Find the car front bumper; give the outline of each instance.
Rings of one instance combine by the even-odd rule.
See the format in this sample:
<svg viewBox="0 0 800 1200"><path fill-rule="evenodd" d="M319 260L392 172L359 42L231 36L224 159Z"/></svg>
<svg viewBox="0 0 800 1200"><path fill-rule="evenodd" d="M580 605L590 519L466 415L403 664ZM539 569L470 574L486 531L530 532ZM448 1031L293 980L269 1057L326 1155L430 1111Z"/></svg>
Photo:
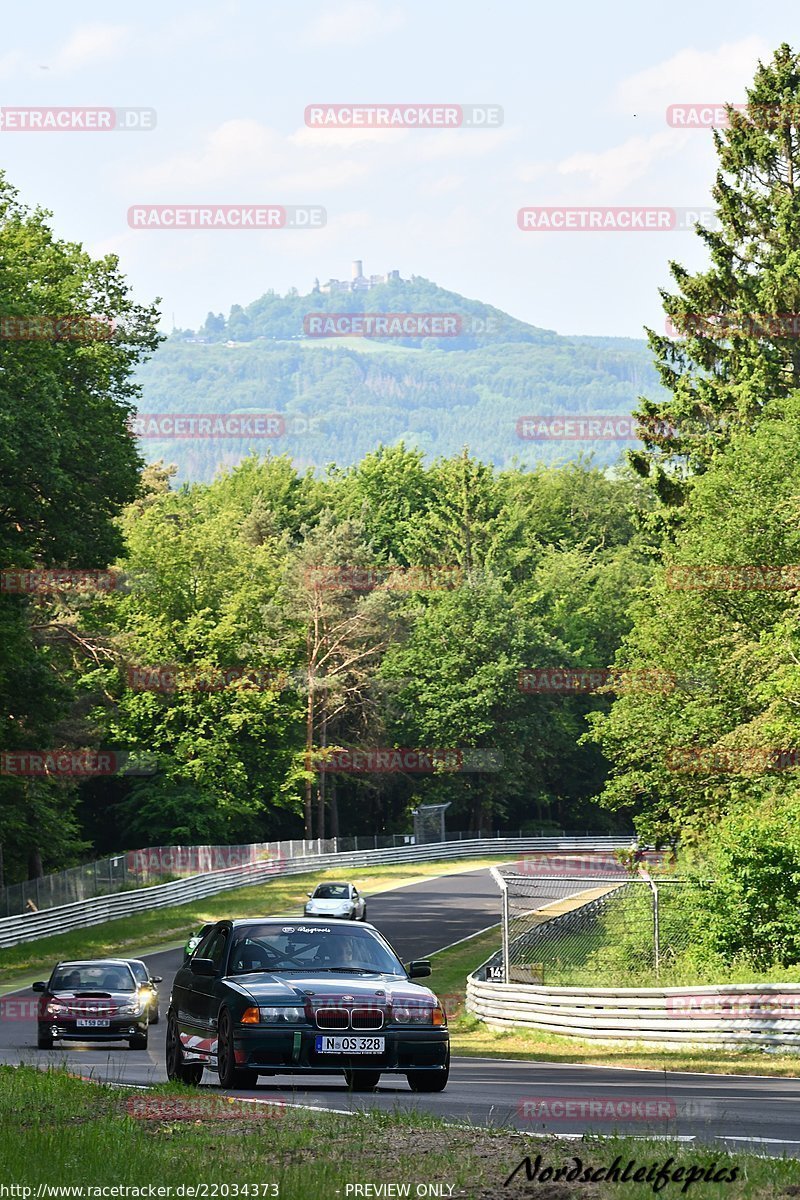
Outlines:
<svg viewBox="0 0 800 1200"><path fill-rule="evenodd" d="M386 1040L383 1054L324 1054L317 1051L315 1045L317 1036L328 1031L305 1027L289 1030L245 1029L239 1026L234 1037L234 1048L237 1067L273 1073L340 1073L344 1069L362 1069L404 1074L418 1070L444 1070L449 1060L449 1033L445 1027L397 1030L386 1028L372 1032L363 1031L365 1036L380 1036Z"/></svg>
<svg viewBox="0 0 800 1200"><path fill-rule="evenodd" d="M108 1027L78 1027L75 1021L59 1019L39 1022L39 1033L60 1040L93 1041L117 1041L146 1034L148 1029L147 1016L139 1018L130 1017L111 1019Z"/></svg>

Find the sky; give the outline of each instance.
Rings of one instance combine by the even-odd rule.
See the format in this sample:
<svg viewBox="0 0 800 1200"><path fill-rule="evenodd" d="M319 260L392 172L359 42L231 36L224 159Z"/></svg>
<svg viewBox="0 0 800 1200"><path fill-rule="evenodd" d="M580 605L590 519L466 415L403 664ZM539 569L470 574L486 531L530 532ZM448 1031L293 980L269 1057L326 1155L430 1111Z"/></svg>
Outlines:
<svg viewBox="0 0 800 1200"><path fill-rule="evenodd" d="M716 160L710 131L668 124L667 106L743 101L759 58L766 61L781 42L800 45L798 5L675 1L656 5L455 0L308 0L291 4L262 0L114 5L87 0L74 7L46 0L32 8L11 5L4 11L0 87L3 108L123 107L155 110L155 127L133 131L41 130L0 128L3 168L25 202L50 209L58 236L83 243L93 255L116 253L140 303L160 297L165 327L198 327L210 310L227 314L232 304L246 305L269 289L309 291L315 278L348 278L353 259L363 260L365 273L417 274L539 326L565 333L642 337L642 326L663 324L658 289L668 285L671 258L696 271L706 262L705 248L692 230L521 230L516 215L524 207L709 207ZM177 205L311 206L325 210L325 226L312 228L133 228L128 221L132 206ZM308 105L483 105L503 112L492 128L312 127L305 118Z"/></svg>

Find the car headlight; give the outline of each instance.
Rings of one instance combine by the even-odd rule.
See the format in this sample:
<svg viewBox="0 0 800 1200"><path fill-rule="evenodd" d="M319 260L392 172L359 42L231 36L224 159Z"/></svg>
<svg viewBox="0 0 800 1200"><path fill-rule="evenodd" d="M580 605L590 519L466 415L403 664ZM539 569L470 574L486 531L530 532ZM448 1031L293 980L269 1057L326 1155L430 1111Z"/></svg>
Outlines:
<svg viewBox="0 0 800 1200"><path fill-rule="evenodd" d="M303 1007L296 1006L260 1007L260 1018L262 1023L271 1024L299 1023L305 1019L305 1011Z"/></svg>
<svg viewBox="0 0 800 1200"><path fill-rule="evenodd" d="M46 1005L45 1011L48 1015L55 1016L60 1015L68 1011L68 1006L62 1004L57 1002L51 1002Z"/></svg>
<svg viewBox="0 0 800 1200"><path fill-rule="evenodd" d="M392 1010L392 1019L395 1023L406 1024L441 1026L447 1025L443 1008L438 1003L431 1007L419 1005L393 1005Z"/></svg>
<svg viewBox="0 0 800 1200"><path fill-rule="evenodd" d="M122 1004L118 1009L118 1013L121 1015L126 1015L139 1016L142 1012L142 1007L141 1002Z"/></svg>

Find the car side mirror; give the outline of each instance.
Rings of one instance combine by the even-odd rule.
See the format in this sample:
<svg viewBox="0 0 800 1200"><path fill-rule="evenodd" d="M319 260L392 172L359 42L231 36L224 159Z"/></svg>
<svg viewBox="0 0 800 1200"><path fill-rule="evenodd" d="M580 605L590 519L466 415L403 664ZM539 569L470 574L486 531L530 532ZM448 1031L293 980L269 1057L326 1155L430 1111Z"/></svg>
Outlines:
<svg viewBox="0 0 800 1200"><path fill-rule="evenodd" d="M408 964L408 972L409 978L417 978L426 977L431 975L431 965L429 960L414 960Z"/></svg>
<svg viewBox="0 0 800 1200"><path fill-rule="evenodd" d="M155 984L159 983L163 981L163 977L157 976L151 978L150 982Z"/></svg>
<svg viewBox="0 0 800 1200"><path fill-rule="evenodd" d="M307 897L312 898L313 893L308 893L308 892L306 893Z"/></svg>
<svg viewBox="0 0 800 1200"><path fill-rule="evenodd" d="M213 977L216 973L216 967L212 959L204 958L192 958L189 963L189 968L192 973L199 976L208 977Z"/></svg>
<svg viewBox="0 0 800 1200"><path fill-rule="evenodd" d="M42 981L37 981L32 984L32 990L36 992L42 992L46 991L46 982Z"/></svg>

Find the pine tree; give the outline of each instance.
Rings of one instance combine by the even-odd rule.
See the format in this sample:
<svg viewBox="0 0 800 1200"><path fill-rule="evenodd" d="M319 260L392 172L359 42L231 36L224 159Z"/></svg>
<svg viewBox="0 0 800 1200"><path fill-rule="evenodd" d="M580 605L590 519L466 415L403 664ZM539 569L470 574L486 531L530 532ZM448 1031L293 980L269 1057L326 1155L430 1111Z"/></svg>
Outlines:
<svg viewBox="0 0 800 1200"><path fill-rule="evenodd" d="M675 261L669 266L679 292L661 291L664 310L681 340L647 329L661 380L672 396L658 402L642 397L639 413L644 449L630 453L631 463L641 476L651 477L664 504L682 505L691 475L705 470L717 450L725 445L736 428L753 428L768 401L784 397L800 384L800 58L784 43L767 65L759 64L743 110L727 106L730 128L713 134L720 164L712 192L720 227L696 229L710 251L710 269L693 275Z"/></svg>

